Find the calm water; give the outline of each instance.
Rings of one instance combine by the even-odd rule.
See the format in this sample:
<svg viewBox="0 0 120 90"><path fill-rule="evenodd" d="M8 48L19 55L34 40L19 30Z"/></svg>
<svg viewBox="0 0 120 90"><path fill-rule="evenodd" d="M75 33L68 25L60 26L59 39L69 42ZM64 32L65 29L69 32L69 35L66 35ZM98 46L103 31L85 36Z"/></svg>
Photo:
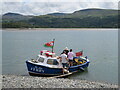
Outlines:
<svg viewBox="0 0 120 90"><path fill-rule="evenodd" d="M76 52L81 50L85 51L84 52L85 57L87 55L90 60L90 65L86 71L81 73L77 73L69 77L69 78L74 79L84 79L93 81L108 82L113 83L117 83L118 81L118 33L117 29L113 29L111 30L101 30L97 31L93 30L88 30L82 31L84 30L78 31L80 30L76 30L58 31L60 30L54 31L55 30L51 31L3 31L2 33L3 37L3 41L2 46L3 44L2 58L3 64L2 62L3 68L3 74L11 74L28 75L26 66L25 61L28 59L32 58L36 58L36 56L39 52L41 50L46 49L51 50L48 48L43 47L44 43L51 41L54 37L56 39L55 44L55 52L59 55L65 47L71 48Z"/></svg>

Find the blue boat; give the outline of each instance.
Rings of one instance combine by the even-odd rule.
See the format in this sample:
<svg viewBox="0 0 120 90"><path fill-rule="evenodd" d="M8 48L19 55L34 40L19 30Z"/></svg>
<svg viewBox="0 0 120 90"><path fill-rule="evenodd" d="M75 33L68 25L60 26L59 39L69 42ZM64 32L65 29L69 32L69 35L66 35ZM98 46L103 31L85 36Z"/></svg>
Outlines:
<svg viewBox="0 0 120 90"><path fill-rule="evenodd" d="M29 75L46 76L55 76L62 75L66 73L71 73L77 72L81 70L85 70L83 69L88 67L90 62L87 58L83 57L74 57L74 61L73 66L71 66L67 69L64 68L64 70L61 63L59 57L54 54L56 53L52 53L48 51L44 50L37 56L37 59L35 59L27 60L26 62ZM65 73L63 73L64 71Z"/></svg>

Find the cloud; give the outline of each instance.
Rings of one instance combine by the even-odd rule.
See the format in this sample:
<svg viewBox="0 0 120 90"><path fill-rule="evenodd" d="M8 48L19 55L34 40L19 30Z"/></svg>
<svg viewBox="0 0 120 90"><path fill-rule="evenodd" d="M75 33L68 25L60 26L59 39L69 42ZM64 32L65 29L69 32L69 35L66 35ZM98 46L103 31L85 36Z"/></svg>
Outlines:
<svg viewBox="0 0 120 90"><path fill-rule="evenodd" d="M5 1L2 0L2 2L22 2L26 0L3 0Z"/></svg>
<svg viewBox="0 0 120 90"><path fill-rule="evenodd" d="M5 0L1 2L119 2L119 0L93 0L95 1L91 0L83 0L85 1L81 0Z"/></svg>
<svg viewBox="0 0 120 90"><path fill-rule="evenodd" d="M90 8L98 8L113 9L117 9L118 7L118 3L114 2L92 2L89 0L91 2L30 2L30 0L28 2L25 0L20 0L25 2L3 2L2 5L3 6L2 9L2 13L12 12L16 13L20 13L26 15L42 15L50 13L58 12L65 13L71 13L78 10ZM19 0L15 0L17 1Z"/></svg>

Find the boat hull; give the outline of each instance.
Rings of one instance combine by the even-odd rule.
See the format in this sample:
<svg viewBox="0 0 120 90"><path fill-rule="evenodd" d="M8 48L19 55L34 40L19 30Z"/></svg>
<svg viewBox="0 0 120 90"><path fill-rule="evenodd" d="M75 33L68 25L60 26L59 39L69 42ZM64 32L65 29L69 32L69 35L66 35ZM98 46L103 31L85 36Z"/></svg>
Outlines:
<svg viewBox="0 0 120 90"><path fill-rule="evenodd" d="M34 63L32 63L28 61L26 61L27 67L29 74L30 75L34 76L32 75L37 76L35 75L40 76L53 76L62 75L63 73L63 69L61 68L52 68L41 65L38 65ZM69 72L77 72L83 69L88 67L89 66L89 62L86 62L86 63L74 66L69 67L68 71L69 69Z"/></svg>
<svg viewBox="0 0 120 90"><path fill-rule="evenodd" d="M28 61L26 61L28 71L30 75L38 75L43 76L41 75L46 76L50 76L61 75L62 73L62 68L52 68L40 65L34 64L36 63L31 63Z"/></svg>

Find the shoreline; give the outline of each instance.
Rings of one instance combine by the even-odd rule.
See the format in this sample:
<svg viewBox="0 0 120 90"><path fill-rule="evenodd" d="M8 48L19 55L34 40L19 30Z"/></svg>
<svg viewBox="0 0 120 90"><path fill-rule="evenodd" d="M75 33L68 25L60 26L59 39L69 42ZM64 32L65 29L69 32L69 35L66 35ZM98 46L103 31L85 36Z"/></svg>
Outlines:
<svg viewBox="0 0 120 90"><path fill-rule="evenodd" d="M66 31L71 30L86 30L84 31L89 30L96 30L94 31L102 30L100 31L109 30L107 31L112 30L118 30L120 28L1 28L1 30L10 31L64 31L68 30Z"/></svg>
<svg viewBox="0 0 120 90"><path fill-rule="evenodd" d="M86 80L77 80L65 78L57 78L41 77L27 76L17 75L2 75L2 88L118 88L118 85L116 84L107 83L103 82L90 81Z"/></svg>

